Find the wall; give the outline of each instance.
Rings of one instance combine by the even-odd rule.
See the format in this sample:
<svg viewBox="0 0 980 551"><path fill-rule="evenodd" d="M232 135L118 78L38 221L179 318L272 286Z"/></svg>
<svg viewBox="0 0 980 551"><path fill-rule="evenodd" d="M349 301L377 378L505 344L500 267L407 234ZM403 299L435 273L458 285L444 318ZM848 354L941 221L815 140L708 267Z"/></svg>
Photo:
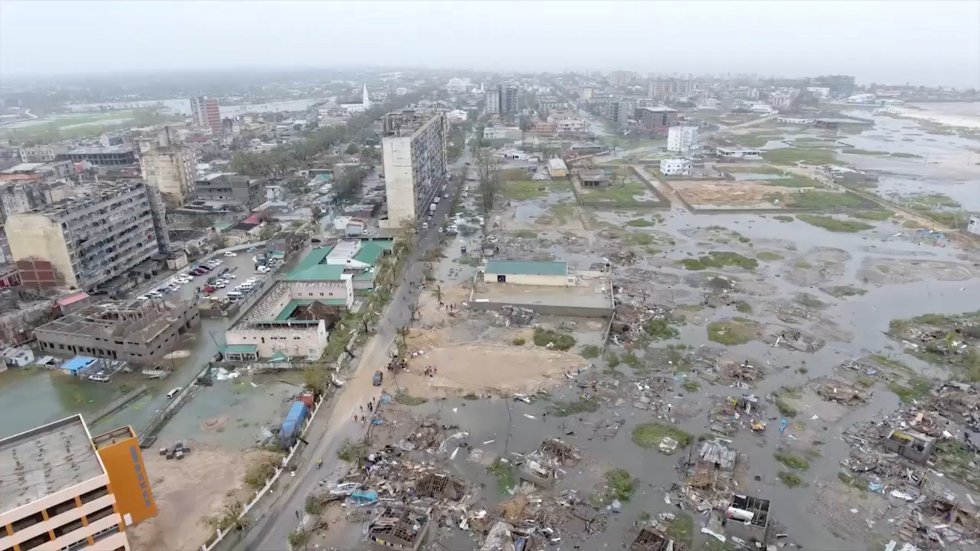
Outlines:
<svg viewBox="0 0 980 551"><path fill-rule="evenodd" d="M382 150L385 178L385 186L389 220L392 227L399 227L407 221L413 224L416 222L414 181L411 150L411 137L384 137L382 141Z"/></svg>
<svg viewBox="0 0 980 551"><path fill-rule="evenodd" d="M282 353L288 356L321 356L327 344L327 334L325 322L321 320L316 326L308 326L298 325L291 327L284 325L269 329L257 328L244 326L230 328L225 335L226 344L230 345L239 344L256 345L260 358L269 358L278 353Z"/></svg>
<svg viewBox="0 0 980 551"><path fill-rule="evenodd" d="M530 309L541 315L596 318L603 318L611 316L613 311L612 307L595 307L575 306L553 305L543 305L508 302L470 301L469 308L476 311L499 311L504 306L511 306Z"/></svg>
<svg viewBox="0 0 980 551"><path fill-rule="evenodd" d="M500 274L506 276L506 284L521 285L560 286L568 286L574 283L569 283L569 277L562 275L558 276L552 275L516 274ZM484 282L490 284L497 284L497 273L484 273Z"/></svg>
<svg viewBox="0 0 980 551"><path fill-rule="evenodd" d="M157 515L157 507L153 497L149 478L145 467L137 438L133 436L117 438L115 443L98 448L98 454L102 461L109 479L109 489L116 499L116 509L123 518L126 525L132 525Z"/></svg>
<svg viewBox="0 0 980 551"><path fill-rule="evenodd" d="M6 224L6 232L11 253L15 261L35 259L50 262L51 271L46 270L46 266L36 263L22 263L17 266L21 272L22 286L35 288L62 285L78 288L79 283L72 266L71 259L59 224L43 215L32 213L25 213L10 217Z"/></svg>

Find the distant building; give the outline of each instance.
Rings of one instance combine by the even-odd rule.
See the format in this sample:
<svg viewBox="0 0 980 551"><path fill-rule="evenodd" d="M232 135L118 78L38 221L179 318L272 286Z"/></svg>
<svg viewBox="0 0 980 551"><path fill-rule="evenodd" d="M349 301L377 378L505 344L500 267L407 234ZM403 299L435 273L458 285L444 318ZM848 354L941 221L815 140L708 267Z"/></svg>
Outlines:
<svg viewBox="0 0 980 551"><path fill-rule="evenodd" d="M173 142L169 127L162 132L158 142L147 151L143 152L140 157L140 164L143 177L149 185L155 187L160 193L168 207L173 208L183 206L188 197L193 194L197 172L196 167L196 155L193 149L182 144Z"/></svg>
<svg viewBox="0 0 980 551"><path fill-rule="evenodd" d="M132 146L126 145L115 145L117 146L79 147L56 155L56 160L69 160L73 162L80 162L85 161L101 167L113 167L135 165L138 161L136 152Z"/></svg>
<svg viewBox="0 0 980 551"><path fill-rule="evenodd" d="M383 116L382 151L389 227L397 228L406 223L415 225L424 214L435 197L448 180L448 166L447 147L448 125L445 114L440 112L412 109L403 109Z"/></svg>
<svg viewBox="0 0 980 551"><path fill-rule="evenodd" d="M694 93L696 89L694 81L686 79L668 78L670 79L652 79L648 85L648 96L652 98L663 99L679 96L688 96Z"/></svg>
<svg viewBox="0 0 980 551"><path fill-rule="evenodd" d="M366 111L371 107L371 103L368 91L365 83L362 88L362 98L360 103L342 104L341 107L343 109L349 114L361 113Z"/></svg>
<svg viewBox="0 0 980 551"><path fill-rule="evenodd" d="M970 215L967 227L967 232L971 233L975 235L980 235L980 215Z"/></svg>
<svg viewBox="0 0 980 551"><path fill-rule="evenodd" d="M0 525L7 527L0 540L3 549L81 549L130 550L125 528L156 515L156 507L141 452L131 429L124 434L118 430L93 438L81 416L77 414L0 440L0 468L7 476L0 497Z"/></svg>
<svg viewBox="0 0 980 551"><path fill-rule="evenodd" d="M660 161L660 173L666 176L676 176L680 175L687 176L691 174L692 162L687 159L665 159Z"/></svg>
<svg viewBox="0 0 980 551"><path fill-rule="evenodd" d="M811 118L788 117L782 116L778 116L776 121L787 124L810 125L814 124L815 120Z"/></svg>
<svg viewBox="0 0 980 551"><path fill-rule="evenodd" d="M235 173L214 173L203 176L195 181L194 197L201 200L219 203L229 203L243 208L250 211L265 202L266 192L263 180L251 178Z"/></svg>
<svg viewBox="0 0 980 551"><path fill-rule="evenodd" d="M160 362L166 354L180 346L180 335L198 326L199 312L195 304L183 301L167 302L159 300L145 300L126 302L106 302L87 306L35 329L38 346L43 353L62 356L80 354L111 360L121 360L143 365L150 365Z"/></svg>
<svg viewBox="0 0 980 551"><path fill-rule="evenodd" d="M757 149L747 149L736 147L716 147L716 155L723 159L762 160L762 151Z"/></svg>
<svg viewBox="0 0 980 551"><path fill-rule="evenodd" d="M501 114L500 105L500 94L498 89L492 89L485 93L485 113L490 114Z"/></svg>
<svg viewBox="0 0 980 551"><path fill-rule="evenodd" d="M519 90L517 86L512 84L510 85L502 85L499 87L500 99L500 113L512 115L519 113Z"/></svg>
<svg viewBox="0 0 980 551"><path fill-rule="evenodd" d="M562 159L558 158L553 158L548 161L548 169L549 175L553 178L564 178L568 176L568 170L566 165Z"/></svg>
<svg viewBox="0 0 980 551"><path fill-rule="evenodd" d="M699 132L697 126L674 126L668 128L667 145L667 151L682 153L689 153L700 148L699 137Z"/></svg>
<svg viewBox="0 0 980 551"><path fill-rule="evenodd" d="M666 107L644 107L636 110L637 125L644 131L654 136L667 136L670 127L679 125L678 116L678 112L672 108Z"/></svg>
<svg viewBox="0 0 980 551"><path fill-rule="evenodd" d="M828 87L821 87L811 86L806 88L807 91L815 97L819 99L829 99L832 90Z"/></svg>
<svg viewBox="0 0 980 551"><path fill-rule="evenodd" d="M471 80L468 78L453 77L447 82L446 89L451 93L465 93L471 88Z"/></svg>
<svg viewBox="0 0 980 551"><path fill-rule="evenodd" d="M23 286L34 288L69 287L90 290L116 277L128 277L132 268L158 254L169 252L164 206L157 191L141 182L103 185L92 195L55 202L37 211L15 214L8 219L5 228L11 254L19 269Z"/></svg>
<svg viewBox="0 0 980 551"><path fill-rule="evenodd" d="M588 133L588 126L586 122L580 119L574 118L557 118L552 121L555 134L566 136L570 135L574 136Z"/></svg>
<svg viewBox="0 0 980 551"><path fill-rule="evenodd" d="M36 146L19 149L19 155L22 162L27 163L38 163L49 162L55 160L59 154L64 154L66 150L57 146L47 145L40 145Z"/></svg>
<svg viewBox="0 0 980 551"><path fill-rule="evenodd" d="M523 133L519 127L498 127L488 126L483 129L483 138L489 140L506 140L517 141L522 139Z"/></svg>
<svg viewBox="0 0 980 551"><path fill-rule="evenodd" d="M190 98L192 117L195 125L201 128L209 128L213 134L220 135L223 129L223 127L218 99L206 96L199 96Z"/></svg>
<svg viewBox="0 0 980 551"><path fill-rule="evenodd" d="M636 73L631 71L614 71L610 73L609 81L611 85L617 87L625 87L631 84L636 79Z"/></svg>

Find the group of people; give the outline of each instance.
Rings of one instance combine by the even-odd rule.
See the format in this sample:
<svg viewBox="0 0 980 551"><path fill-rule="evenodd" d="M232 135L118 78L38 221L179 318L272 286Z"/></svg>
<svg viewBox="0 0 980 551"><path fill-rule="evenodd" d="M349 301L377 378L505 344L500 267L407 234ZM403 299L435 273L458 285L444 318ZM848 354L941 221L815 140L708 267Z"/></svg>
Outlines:
<svg viewBox="0 0 980 551"><path fill-rule="evenodd" d="M426 366L426 367L424 371L425 376L432 377L433 377L438 374L437 373L437 368L434 366Z"/></svg>
<svg viewBox="0 0 980 551"><path fill-rule="evenodd" d="M355 422L366 423L368 416L363 414L365 407L364 405L360 405L359 408L361 414L353 414L353 421ZM367 404L367 411L372 414L373 414L376 406L375 399L376 398L372 398Z"/></svg>

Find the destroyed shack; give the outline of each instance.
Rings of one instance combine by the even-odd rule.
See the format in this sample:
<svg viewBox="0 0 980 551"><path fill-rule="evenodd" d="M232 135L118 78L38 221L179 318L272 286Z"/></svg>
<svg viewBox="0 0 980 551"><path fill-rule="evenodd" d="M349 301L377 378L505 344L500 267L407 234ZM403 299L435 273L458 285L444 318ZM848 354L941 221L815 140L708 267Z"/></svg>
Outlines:
<svg viewBox="0 0 980 551"><path fill-rule="evenodd" d="M384 508L381 512L368 526L367 539L372 542L380 545L397 549L415 551L420 547L426 536L429 526L431 508L422 509L404 506L393 506Z"/></svg>
<svg viewBox="0 0 980 551"><path fill-rule="evenodd" d="M662 531L654 528L646 527L641 529L639 533L629 547L629 551L673 551L674 547L674 542L666 537Z"/></svg>
<svg viewBox="0 0 980 551"><path fill-rule="evenodd" d="M740 539L746 542L761 542L764 546L769 536L770 516L770 501L741 494L734 494L727 509L723 524L726 536Z"/></svg>
<svg viewBox="0 0 980 551"><path fill-rule="evenodd" d="M734 472L737 459L737 452L725 445L725 443L719 440L702 442L695 465L695 472L701 471L712 473L721 473L730 475Z"/></svg>
<svg viewBox="0 0 980 551"><path fill-rule="evenodd" d="M868 398L867 394L862 390L853 385L843 381L835 379L817 380L814 384L815 391L823 400L835 402L848 406L858 405L866 402Z"/></svg>
<svg viewBox="0 0 980 551"><path fill-rule="evenodd" d="M542 542L535 542L534 537L530 530L521 530L512 525L502 521L498 521L493 526L488 533L483 545L480 547L480 551L525 551L532 548L533 545L539 544Z"/></svg>
<svg viewBox="0 0 980 551"><path fill-rule="evenodd" d="M544 488L549 488L553 486L554 482L564 474L562 467L573 465L580 460L580 456L574 447L557 438L550 438L543 441L537 450L527 455L525 461L521 466L518 473L520 479Z"/></svg>
<svg viewBox="0 0 980 551"><path fill-rule="evenodd" d="M445 473L434 472L430 472L421 476L415 483L415 495L419 497L425 497L437 499L444 499L454 501L461 499L465 493L466 487L464 483Z"/></svg>
<svg viewBox="0 0 980 551"><path fill-rule="evenodd" d="M885 450L889 451L916 463L923 464L928 460L935 448L935 440L923 434L914 431L900 430L892 430L885 439L883 443Z"/></svg>

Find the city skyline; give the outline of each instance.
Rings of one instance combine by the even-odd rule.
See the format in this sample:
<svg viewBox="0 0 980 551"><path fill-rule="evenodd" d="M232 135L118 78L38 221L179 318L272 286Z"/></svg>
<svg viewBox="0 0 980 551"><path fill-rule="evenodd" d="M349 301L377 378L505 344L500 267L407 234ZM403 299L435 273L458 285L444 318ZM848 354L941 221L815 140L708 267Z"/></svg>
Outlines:
<svg viewBox="0 0 980 551"><path fill-rule="evenodd" d="M223 2L68 3L6 1L0 7L0 76L24 76L188 71L218 69L378 66L405 66L441 69L504 71L634 70L641 73L720 74L737 73L797 77L825 74L852 74L858 82L975 88L980 86L980 2L890 3L736 2L574 3L557 10L554 2L453 4L447 3L249 3L243 13L232 13ZM81 65L83 59L99 60Z"/></svg>

